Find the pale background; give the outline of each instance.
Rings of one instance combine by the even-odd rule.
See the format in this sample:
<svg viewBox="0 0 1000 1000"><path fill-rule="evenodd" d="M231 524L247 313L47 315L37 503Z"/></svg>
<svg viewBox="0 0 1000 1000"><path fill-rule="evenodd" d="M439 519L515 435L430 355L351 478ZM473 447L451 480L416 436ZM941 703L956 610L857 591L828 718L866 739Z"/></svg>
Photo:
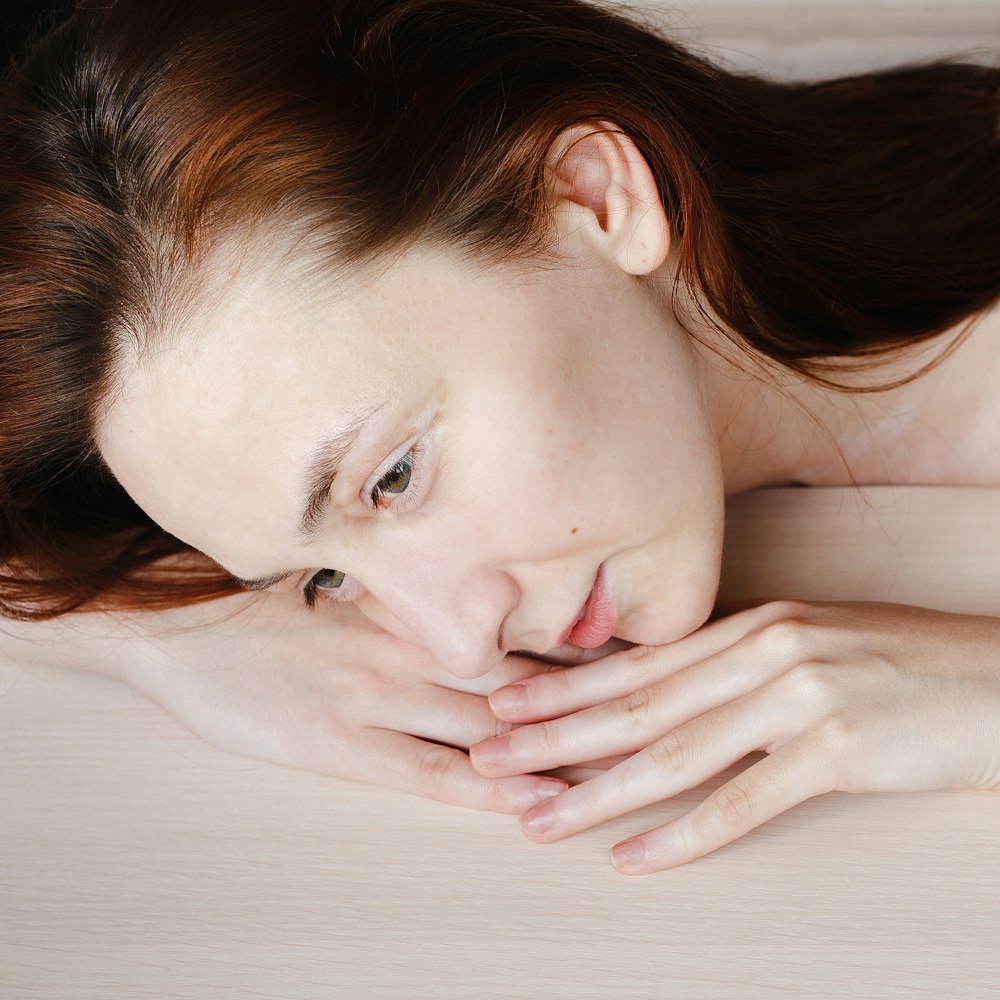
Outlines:
<svg viewBox="0 0 1000 1000"><path fill-rule="evenodd" d="M140 696L104 678L5 664L0 669L0 996L12 1000L106 1000L214 998L822 997L999 997L1000 794L970 792L864 796L832 795L804 803L733 845L682 869L642 879L621 878L606 863L610 844L688 810L724 779L547 848L527 843L511 818L450 808L404 795L240 759L204 745ZM880 489L859 494L838 490L767 491L741 500L731 513L725 592L730 597L862 598L920 603L949 610L997 613L1000 597L1000 490ZM732 63L801 75L884 64L905 56L956 50L1000 51L1000 7L990 1L838 3L757 0L752 4L692 4L667 17L680 37L712 41Z"/></svg>
<svg viewBox="0 0 1000 1000"><path fill-rule="evenodd" d="M994 0L758 0L696 0L677 4L636 0L634 7L664 12L665 23L672 34L684 41L699 41L736 68L765 69L773 75L804 78L865 70L902 61L962 52L981 61L995 62L1000 38L1000 5Z"/></svg>

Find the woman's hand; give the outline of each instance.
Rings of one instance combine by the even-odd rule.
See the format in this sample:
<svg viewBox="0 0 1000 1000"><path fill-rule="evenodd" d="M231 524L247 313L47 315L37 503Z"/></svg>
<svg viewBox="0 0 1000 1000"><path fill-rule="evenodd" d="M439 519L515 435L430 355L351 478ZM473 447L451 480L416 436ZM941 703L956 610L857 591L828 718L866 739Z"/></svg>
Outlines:
<svg viewBox="0 0 1000 1000"><path fill-rule="evenodd" d="M483 775L496 776L543 770L598 757L635 753L619 765L530 810L521 819L527 836L548 843L697 785L756 750L768 754L678 820L616 845L611 860L622 873L643 874L686 863L730 842L793 805L826 791L907 791L950 787L993 788L1000 786L1000 619L955 615L887 604L813 604L783 602L765 605L717 621L675 643L660 647L637 647L585 665L530 678L494 692L489 701L499 718L523 727L472 747L472 762Z"/></svg>
<svg viewBox="0 0 1000 1000"><path fill-rule="evenodd" d="M453 804L516 814L568 787L564 781L535 776L481 777L460 748L512 727L495 719L484 695L499 685L526 678L548 666L509 656L494 672L472 681L459 681L419 649L396 639L350 608L303 609L297 595L275 593L220 601L145 617L116 646L121 675L209 743L243 755L319 772L393 787Z"/></svg>

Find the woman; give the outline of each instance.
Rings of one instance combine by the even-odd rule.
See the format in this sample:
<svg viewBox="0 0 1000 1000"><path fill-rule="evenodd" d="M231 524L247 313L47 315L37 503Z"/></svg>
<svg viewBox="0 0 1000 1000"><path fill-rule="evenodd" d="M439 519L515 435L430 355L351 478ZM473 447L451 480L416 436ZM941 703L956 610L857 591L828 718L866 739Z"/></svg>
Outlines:
<svg viewBox="0 0 1000 1000"><path fill-rule="evenodd" d="M9 655L45 640L53 658L120 673L216 744L272 760L404 787L454 802L519 813L528 836L547 842L694 785L758 748L769 754L680 820L613 849L619 871L646 873L699 857L806 797L828 790L995 786L1000 780L1000 623L895 606L770 604L709 623L718 581L725 496L773 483L1000 483L997 338L1000 70L942 63L820 84L792 86L725 72L622 18L570 0L505 4L474 0L332 0L290 3L86 3L33 47L6 83L0 139L4 165L2 514ZM573 788L538 771L598 759L616 767Z"/></svg>

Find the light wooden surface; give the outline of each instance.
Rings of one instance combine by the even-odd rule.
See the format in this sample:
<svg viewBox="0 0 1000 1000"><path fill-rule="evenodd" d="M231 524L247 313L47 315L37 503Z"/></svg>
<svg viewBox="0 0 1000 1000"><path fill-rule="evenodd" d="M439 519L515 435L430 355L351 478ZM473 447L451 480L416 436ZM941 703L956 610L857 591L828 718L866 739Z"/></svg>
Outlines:
<svg viewBox="0 0 1000 1000"><path fill-rule="evenodd" d="M547 848L526 842L512 818L451 808L400 794L236 758L202 743L141 697L101 676L5 666L0 717L0 997L22 1000L136 1000L140 998L301 998L852 997L997 997L1000 895L1000 794L968 791L862 796L835 794L806 802L736 843L684 868L641 879L619 877L606 861L611 843L693 807L718 781ZM778 490L745 497L731 512L726 592L731 598L755 595L904 599L948 609L996 610L1000 599L1000 490L880 489L859 496L847 490Z"/></svg>
<svg viewBox="0 0 1000 1000"><path fill-rule="evenodd" d="M143 698L103 677L0 664L0 997L9 1000L97 1000L269 998L630 998L917 997L941 1000L1000 996L1000 794L968 792L825 797L803 804L728 848L685 868L642 879L621 878L606 863L610 844L690 808L723 779L547 848L527 843L511 818L460 810L395 793L240 759L203 744ZM1000 612L1000 492L969 490L770 491L743 499L731 514L724 596L893 599L985 614ZM1000 40L1000 12L994 0L844 0L694 0L667 4L664 25L685 43L704 42L733 65L797 77L852 71L957 49L994 60Z"/></svg>
<svg viewBox="0 0 1000 1000"><path fill-rule="evenodd" d="M703 45L705 53L734 67L786 78L811 78L861 72L914 59L934 58L943 54L960 54L968 60L996 64L1000 39L1000 7L995 0L839 0L835 4L824 0L639 0L634 6L658 12L665 31L685 44Z"/></svg>

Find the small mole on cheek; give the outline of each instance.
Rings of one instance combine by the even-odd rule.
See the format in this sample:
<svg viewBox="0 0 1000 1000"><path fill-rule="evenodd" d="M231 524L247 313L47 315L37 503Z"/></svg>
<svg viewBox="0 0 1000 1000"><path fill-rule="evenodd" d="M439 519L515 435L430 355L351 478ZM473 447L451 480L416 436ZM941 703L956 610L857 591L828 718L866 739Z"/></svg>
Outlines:
<svg viewBox="0 0 1000 1000"><path fill-rule="evenodd" d="M578 532L578 528L577 527L573 527L571 530L571 534L575 534Z"/></svg>

